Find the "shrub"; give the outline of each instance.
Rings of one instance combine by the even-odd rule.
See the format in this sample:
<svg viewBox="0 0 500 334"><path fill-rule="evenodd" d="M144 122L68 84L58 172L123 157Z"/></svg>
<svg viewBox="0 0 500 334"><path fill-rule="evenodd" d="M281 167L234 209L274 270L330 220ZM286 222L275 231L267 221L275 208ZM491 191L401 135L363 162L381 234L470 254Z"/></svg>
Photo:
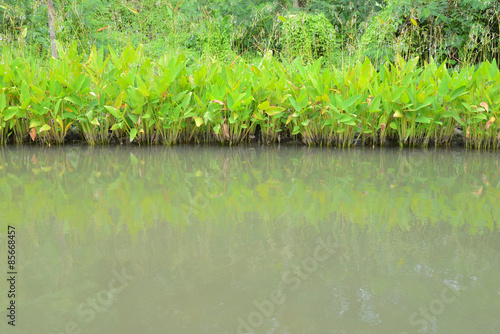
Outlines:
<svg viewBox="0 0 500 334"><path fill-rule="evenodd" d="M332 24L327 20L323 14L318 15L303 13L288 15L284 20L282 36L282 41L285 57L292 59L301 56L305 62L313 62L323 56L326 61L331 61L338 53L338 46L336 42L337 37L336 32Z"/></svg>

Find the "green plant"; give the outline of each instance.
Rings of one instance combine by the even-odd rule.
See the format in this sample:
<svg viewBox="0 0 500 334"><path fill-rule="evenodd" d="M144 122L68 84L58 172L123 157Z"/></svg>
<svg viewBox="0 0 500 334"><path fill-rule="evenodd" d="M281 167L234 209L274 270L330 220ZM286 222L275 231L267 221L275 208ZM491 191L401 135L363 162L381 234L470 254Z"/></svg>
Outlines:
<svg viewBox="0 0 500 334"><path fill-rule="evenodd" d="M210 18L205 21L206 26L201 35L202 47L202 58L210 61L217 60L225 62L231 60L233 57L233 53L231 49L232 41L232 28L230 18L231 17L227 16L223 18L216 18L214 19Z"/></svg>
<svg viewBox="0 0 500 334"><path fill-rule="evenodd" d="M326 19L324 15L319 14L317 15L304 13L290 14L285 18L281 18L284 22L282 30L282 42L286 59L293 59L300 56L306 62L313 62L322 56L328 63L338 55L338 48L336 31L331 23Z"/></svg>

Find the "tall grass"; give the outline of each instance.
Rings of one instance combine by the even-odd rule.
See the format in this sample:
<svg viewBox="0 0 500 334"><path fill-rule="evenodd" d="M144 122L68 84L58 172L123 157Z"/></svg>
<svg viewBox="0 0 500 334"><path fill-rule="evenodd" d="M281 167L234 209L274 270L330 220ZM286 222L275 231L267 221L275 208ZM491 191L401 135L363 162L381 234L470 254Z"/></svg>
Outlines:
<svg viewBox="0 0 500 334"><path fill-rule="evenodd" d="M321 60L305 65L299 57L289 64L280 63L269 51L258 63L248 63L240 58L230 64L215 62L209 65L190 62L183 53L167 54L156 60L145 55L142 47L127 47L119 54L111 48L107 50L92 48L89 57L79 56L76 43L60 54L60 59L39 65L33 58L16 57L13 50L4 47L0 67L0 137L3 144L9 141L19 143L31 141L50 144L62 144L69 130L81 135L90 144L106 144L112 141L146 144L175 144L185 142L215 142L232 145L254 139L269 143L292 139L300 140L309 145L327 145L350 146L358 142L373 145L382 145L390 140L405 146L449 145L455 133L463 132L468 147L497 147L500 141L498 113L500 105L500 76L497 62L484 61L479 67L465 66L458 71L447 68L446 63L438 65L432 60L420 68L417 57L407 61L400 57L393 63L387 62L378 69L367 59L353 63L351 67L321 67Z"/></svg>

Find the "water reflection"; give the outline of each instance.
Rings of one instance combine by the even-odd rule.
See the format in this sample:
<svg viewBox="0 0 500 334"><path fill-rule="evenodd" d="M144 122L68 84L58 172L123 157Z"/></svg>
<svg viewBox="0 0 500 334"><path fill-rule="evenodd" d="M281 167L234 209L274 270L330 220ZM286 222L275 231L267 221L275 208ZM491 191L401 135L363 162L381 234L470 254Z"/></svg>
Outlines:
<svg viewBox="0 0 500 334"><path fill-rule="evenodd" d="M192 333L419 333L477 332L496 333L500 325L496 313L500 309L498 207L500 196L499 153L444 150L353 150L243 147L233 148L204 147L144 148L120 147L100 148L78 147L51 148L11 147L0 150L1 224L12 224L19 228L19 248L22 252L19 306L23 316L18 328L25 333Z"/></svg>

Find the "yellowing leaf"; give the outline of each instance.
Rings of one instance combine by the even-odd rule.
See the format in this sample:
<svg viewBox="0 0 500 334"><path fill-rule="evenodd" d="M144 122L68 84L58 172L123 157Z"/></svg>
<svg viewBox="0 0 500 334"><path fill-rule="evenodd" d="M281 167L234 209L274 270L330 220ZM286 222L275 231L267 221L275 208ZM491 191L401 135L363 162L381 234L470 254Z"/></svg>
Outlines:
<svg viewBox="0 0 500 334"><path fill-rule="evenodd" d="M254 113L253 116L254 118L259 120L263 120L262 116L260 114L256 113Z"/></svg>
<svg viewBox="0 0 500 334"><path fill-rule="evenodd" d="M261 103L258 106L258 108L262 110L266 110L269 109L270 105L269 101L265 101Z"/></svg>
<svg viewBox="0 0 500 334"><path fill-rule="evenodd" d="M418 27L418 24L415 19L411 18L411 23L417 27Z"/></svg>
<svg viewBox="0 0 500 334"><path fill-rule="evenodd" d="M44 124L40 129L39 132L47 131L51 129L51 128L48 124Z"/></svg>
<svg viewBox="0 0 500 334"><path fill-rule="evenodd" d="M134 9L131 7L126 3L124 3L127 8L131 11L136 14L138 14L138 11L135 9Z"/></svg>
<svg viewBox="0 0 500 334"><path fill-rule="evenodd" d="M107 26L97 29L97 32L99 32L108 28L110 26Z"/></svg>
<svg viewBox="0 0 500 334"><path fill-rule="evenodd" d="M269 116L273 116L280 113L285 109L281 107L270 106L266 111L266 112Z"/></svg>
<svg viewBox="0 0 500 334"><path fill-rule="evenodd" d="M202 118L200 117L194 117L195 122L197 127L200 127L204 122Z"/></svg>
<svg viewBox="0 0 500 334"><path fill-rule="evenodd" d="M403 116L403 114L398 110L396 110L396 111L393 116L393 117L398 118L404 117Z"/></svg>
<svg viewBox="0 0 500 334"><path fill-rule="evenodd" d="M424 92L420 93L417 96L417 101L421 104L425 101L425 97L426 97Z"/></svg>

